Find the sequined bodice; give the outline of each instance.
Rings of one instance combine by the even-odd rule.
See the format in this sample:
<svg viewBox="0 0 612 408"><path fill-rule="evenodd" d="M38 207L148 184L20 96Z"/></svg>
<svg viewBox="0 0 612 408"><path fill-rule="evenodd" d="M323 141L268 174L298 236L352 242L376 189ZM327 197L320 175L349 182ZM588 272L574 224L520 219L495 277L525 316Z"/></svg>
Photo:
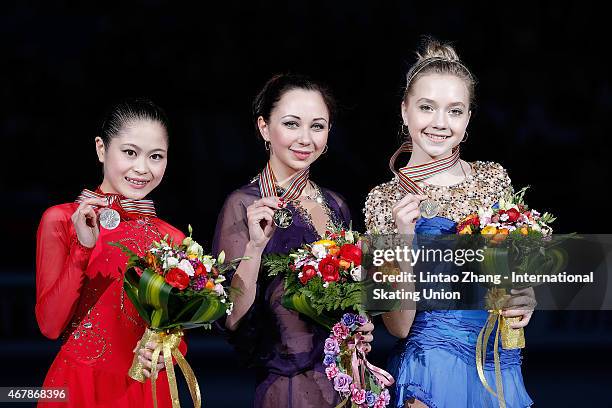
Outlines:
<svg viewBox="0 0 612 408"><path fill-rule="evenodd" d="M473 171L460 183L449 186L438 186L425 183L419 184L429 198L437 201L442 206L438 215L458 222L471 213L476 211L478 207L494 205L505 192L512 188L510 179L505 169L499 163L477 161L470 164ZM396 177L390 181L377 186L369 192L365 205L364 210L366 228L368 233L396 233L397 231L392 214L392 206L406 194L400 188L398 179Z"/></svg>

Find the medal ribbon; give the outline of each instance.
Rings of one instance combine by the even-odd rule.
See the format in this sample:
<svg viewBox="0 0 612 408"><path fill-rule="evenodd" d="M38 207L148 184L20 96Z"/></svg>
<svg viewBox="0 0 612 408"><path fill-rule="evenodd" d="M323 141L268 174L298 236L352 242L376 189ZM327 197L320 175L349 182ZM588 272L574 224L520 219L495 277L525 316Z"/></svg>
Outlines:
<svg viewBox="0 0 612 408"><path fill-rule="evenodd" d="M433 162L412 166L403 167L396 171L395 164L397 158L401 153L412 152L412 143L409 140L401 145L391 158L389 164L390 168L398 177L401 189L407 193L420 194L424 194L424 192L417 184L417 182L428 178L443 172L452 167L459 161L459 154L460 150L458 146L453 149L452 153L449 157L433 161Z"/></svg>
<svg viewBox="0 0 612 408"><path fill-rule="evenodd" d="M97 198L108 199L110 208L117 206L119 211L122 216L143 217L156 217L156 213L153 201L144 199L132 199L124 198L117 194L106 194L96 191L92 191L85 188L74 202L81 203L83 200L91 198Z"/></svg>
<svg viewBox="0 0 612 408"><path fill-rule="evenodd" d="M291 180L290 184L279 197L287 201L293 200L299 197L306 186L309 178L309 168L299 171ZM277 189L276 185L277 181L273 173L270 163L269 161L266 166L260 174L259 177L259 183L260 193L262 198L277 195Z"/></svg>

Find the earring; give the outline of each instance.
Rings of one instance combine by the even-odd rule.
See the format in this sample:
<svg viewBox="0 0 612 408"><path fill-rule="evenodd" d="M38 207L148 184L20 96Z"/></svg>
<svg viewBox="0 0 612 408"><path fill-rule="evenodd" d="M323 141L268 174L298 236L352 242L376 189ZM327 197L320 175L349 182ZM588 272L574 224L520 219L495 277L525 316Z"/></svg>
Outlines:
<svg viewBox="0 0 612 408"><path fill-rule="evenodd" d="M269 151L270 149L270 141L265 140L264 143L264 147L266 151Z"/></svg>
<svg viewBox="0 0 612 408"><path fill-rule="evenodd" d="M463 143L467 140L469 135L467 130L466 129L464 136L464 137L461 142L462 143Z"/></svg>
<svg viewBox="0 0 612 408"><path fill-rule="evenodd" d="M325 145L325 146L321 154L325 154L328 150L328 145Z"/></svg>
<svg viewBox="0 0 612 408"><path fill-rule="evenodd" d="M401 134L405 136L409 136L409 130L407 126L403 123L401 125Z"/></svg>

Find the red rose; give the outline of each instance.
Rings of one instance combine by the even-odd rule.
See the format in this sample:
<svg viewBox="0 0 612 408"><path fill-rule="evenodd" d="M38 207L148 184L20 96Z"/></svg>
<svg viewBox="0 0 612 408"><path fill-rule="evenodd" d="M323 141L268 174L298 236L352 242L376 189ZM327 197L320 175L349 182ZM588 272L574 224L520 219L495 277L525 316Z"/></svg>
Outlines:
<svg viewBox="0 0 612 408"><path fill-rule="evenodd" d="M300 278L301 283L304 285L312 278L316 275L316 271L313 265L305 265L302 269L301 274L302 272L302 276Z"/></svg>
<svg viewBox="0 0 612 408"><path fill-rule="evenodd" d="M319 263L319 272L321 273L322 277L325 282L333 282L339 280L339 264L337 259L334 259L330 254L326 258L322 259Z"/></svg>
<svg viewBox="0 0 612 408"><path fill-rule="evenodd" d="M172 286L181 290L185 289L189 284L189 277L186 272L178 268L173 268L166 274L165 278L166 282Z"/></svg>
<svg viewBox="0 0 612 408"><path fill-rule="evenodd" d="M354 263L355 267L361 265L361 261L362 253L361 249L357 246L353 244L344 244L340 249L339 256L343 259Z"/></svg>
<svg viewBox="0 0 612 408"><path fill-rule="evenodd" d="M518 219L520 215L520 213L517 209L513 208L510 209L506 211L506 215L507 214L509 218L508 221L511 222L516 222Z"/></svg>

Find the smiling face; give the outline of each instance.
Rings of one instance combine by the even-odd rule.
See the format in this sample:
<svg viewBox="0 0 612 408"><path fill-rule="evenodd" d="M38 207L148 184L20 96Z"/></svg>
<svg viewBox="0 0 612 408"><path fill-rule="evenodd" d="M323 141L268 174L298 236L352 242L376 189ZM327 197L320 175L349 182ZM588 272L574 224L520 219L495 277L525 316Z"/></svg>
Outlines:
<svg viewBox="0 0 612 408"><path fill-rule="evenodd" d="M167 155L168 145L166 129L157 121L135 119L126 123L115 136L110 139L110 143L106 147L100 137L95 138L96 148L99 160L103 163L104 173L104 179L100 187L104 193L116 193L132 199L142 199L158 186L163 177L167 163Z"/></svg>
<svg viewBox="0 0 612 408"><path fill-rule="evenodd" d="M463 79L453 75L428 74L419 78L412 86L411 91L402 103L402 118L409 131L413 145L412 161L425 162L450 156L452 149L462 141L471 115L469 108L470 97L467 85Z"/></svg>
<svg viewBox="0 0 612 408"><path fill-rule="evenodd" d="M329 128L329 111L323 98L318 91L299 89L294 89L284 93L272 110L268 122L262 117L258 117L258 126L263 139L270 142L270 161L277 180L280 182L290 177L295 173L311 165L321 154L327 143Z"/></svg>

